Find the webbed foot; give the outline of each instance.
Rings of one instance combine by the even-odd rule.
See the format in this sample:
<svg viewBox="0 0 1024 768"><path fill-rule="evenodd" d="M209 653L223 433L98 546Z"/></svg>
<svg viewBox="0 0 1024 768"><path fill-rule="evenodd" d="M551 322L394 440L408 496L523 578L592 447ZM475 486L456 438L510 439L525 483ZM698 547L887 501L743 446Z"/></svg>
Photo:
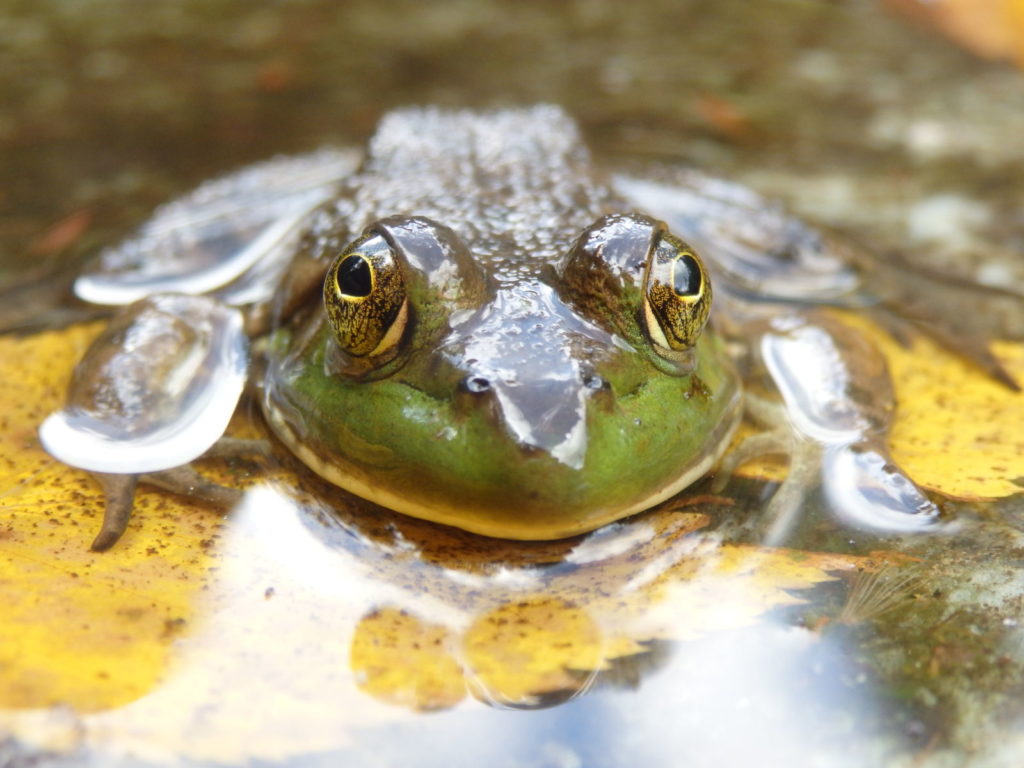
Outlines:
<svg viewBox="0 0 1024 768"><path fill-rule="evenodd" d="M190 466L186 466L140 475L91 473L103 487L105 498L105 509L101 529L91 545L93 551L101 552L110 549L124 534L132 513L136 488L140 482L204 503L219 509L229 509L241 500L242 491L217 484L205 478Z"/></svg>
<svg viewBox="0 0 1024 768"><path fill-rule="evenodd" d="M878 436L862 436L856 440L828 443L806 437L789 425L785 405L750 395L746 404L747 415L766 430L744 439L722 462L712 487L714 493L720 492L738 467L750 460L770 455L788 456L789 466L786 476L764 508L760 518L761 542L768 546L780 546L788 540L797 524L807 490L821 485L829 512L855 528L894 533L933 531L939 524L940 510L895 463Z"/></svg>

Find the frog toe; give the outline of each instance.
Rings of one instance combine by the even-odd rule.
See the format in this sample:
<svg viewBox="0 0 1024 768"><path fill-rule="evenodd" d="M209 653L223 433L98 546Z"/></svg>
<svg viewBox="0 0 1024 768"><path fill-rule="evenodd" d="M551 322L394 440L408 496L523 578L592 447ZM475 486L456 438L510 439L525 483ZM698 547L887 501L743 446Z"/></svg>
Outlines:
<svg viewBox="0 0 1024 768"><path fill-rule="evenodd" d="M140 481L158 488L205 503L219 509L229 509L236 505L241 499L243 492L237 489L221 485L207 479L189 465L158 472L145 474L140 477Z"/></svg>
<svg viewBox="0 0 1024 768"><path fill-rule="evenodd" d="M111 548L121 537L125 531L131 515L138 476L129 474L91 473L103 488L105 499L104 515L101 529L90 546L93 551L102 552Z"/></svg>
<svg viewBox="0 0 1024 768"><path fill-rule="evenodd" d="M867 442L829 447L825 453L823 467L823 487L831 509L848 522L858 527L887 532L898 533L922 532L937 529L940 524L940 510L891 458L885 449Z"/></svg>

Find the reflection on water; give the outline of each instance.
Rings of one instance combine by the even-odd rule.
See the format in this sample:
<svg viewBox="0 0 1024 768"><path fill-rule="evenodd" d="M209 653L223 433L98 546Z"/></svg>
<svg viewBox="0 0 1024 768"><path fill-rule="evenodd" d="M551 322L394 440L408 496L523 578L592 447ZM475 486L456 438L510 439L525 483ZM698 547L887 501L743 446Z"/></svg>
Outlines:
<svg viewBox="0 0 1024 768"><path fill-rule="evenodd" d="M418 542L393 529L390 541L375 540L266 486L249 491L217 545L215 575L200 598L189 632L175 642L163 681L148 694L121 708L86 716L75 726L85 746L97 754L159 761L181 755L203 761L233 761L342 752L348 764L380 765L382 756L398 761L458 742L461 762L447 749L438 751L437 765L621 765L628 754L646 765L675 764L685 754L730 762L755 757L768 746L781 761L814 749L855 765L858 725L876 705L866 677L832 639L764 612L802 601L791 591L834 578L825 571L868 566L863 559L791 554L720 544L698 531L706 516L679 512L648 515L576 542L561 563L487 561L480 553L427 554ZM559 705L541 712L508 711Z"/></svg>
<svg viewBox="0 0 1024 768"><path fill-rule="evenodd" d="M570 541L529 543L490 540L319 495L302 496L288 484L253 487L212 537L204 588L193 593L189 621L169 637L156 683L134 700L89 714L64 709L0 712L0 722L31 748L51 749L102 765L192 761L287 760L296 765L381 765L675 765L682 764L865 765L927 749L943 723L927 702L958 693L948 669L984 670L993 648L1011 665L1022 660L1019 628L1011 614L1021 590L1011 575L971 581L951 539L921 562L896 553L873 557L768 549L743 544L735 524L747 514L740 487L734 507L716 523L722 499L698 496L688 508L671 505ZM803 537L822 524L812 504ZM993 603L989 614L973 608L980 593ZM884 543L865 538L856 545L862 551Z"/></svg>

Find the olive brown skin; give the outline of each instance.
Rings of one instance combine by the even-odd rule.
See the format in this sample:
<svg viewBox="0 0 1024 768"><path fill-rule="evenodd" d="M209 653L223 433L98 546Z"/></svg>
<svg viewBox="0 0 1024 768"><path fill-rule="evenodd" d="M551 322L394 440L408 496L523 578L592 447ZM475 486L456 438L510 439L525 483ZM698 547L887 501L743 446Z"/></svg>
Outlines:
<svg viewBox="0 0 1024 768"><path fill-rule="evenodd" d="M400 512L493 536L540 540L581 533L655 505L708 472L723 454L740 415L741 387L717 337L706 329L713 291L703 259L679 234L714 258L717 325L751 376L769 376L785 402L787 414L768 419L769 406L757 406L759 423L778 428L739 445L724 470L766 449L793 454L792 470L765 513L772 531L785 530L803 488L818 475L837 515L880 530L914 530L934 524L936 508L889 458L883 440L892 399L870 374L860 345L808 308L825 302L856 308L872 295L857 267L868 254L801 221L745 187L690 169L606 178L594 167L571 119L554 106L484 112L408 109L386 115L366 151L327 150L266 161L201 185L162 207L131 238L105 251L75 282L75 294L85 301L125 307L77 367L67 405L40 425L40 440L53 457L95 474L107 497L103 527L92 547L109 548L125 530L137 481L230 507L240 492L213 485L188 465L198 456L261 452L267 447L221 437L249 375L273 430L307 466L343 488ZM819 419L846 414L856 419L821 431ZM791 433L818 424L797 441Z"/></svg>
<svg viewBox="0 0 1024 768"><path fill-rule="evenodd" d="M360 496L401 512L492 536L523 539L556 538L580 533L657 504L705 474L722 454L739 417L738 381L714 336L704 330L711 299L711 285L699 256L661 223L639 213L616 195L593 166L571 120L553 107L485 113L406 110L385 117L360 169L346 181L337 199L317 216L296 260L323 265L323 291L299 311L282 318L268 342L264 406L271 427L298 457L322 476Z"/></svg>
<svg viewBox="0 0 1024 768"><path fill-rule="evenodd" d="M329 150L266 162L210 182L159 209L134 237L100 254L96 267L75 279L75 294L89 302L128 305L80 364L68 405L41 425L40 439L56 458L94 473L108 496L103 527L93 546L107 549L125 532L137 481L225 505L239 494L209 483L188 466L199 455L237 451L238 441L219 440L249 376L257 376L266 420L289 449L318 474L364 498L403 513L497 537L544 540L585 532L665 500L709 471L722 454L740 416L740 385L715 336L705 330L713 291L701 257L661 221L636 210L594 167L571 118L553 106L484 112L407 109L386 115L357 166L355 154Z"/></svg>

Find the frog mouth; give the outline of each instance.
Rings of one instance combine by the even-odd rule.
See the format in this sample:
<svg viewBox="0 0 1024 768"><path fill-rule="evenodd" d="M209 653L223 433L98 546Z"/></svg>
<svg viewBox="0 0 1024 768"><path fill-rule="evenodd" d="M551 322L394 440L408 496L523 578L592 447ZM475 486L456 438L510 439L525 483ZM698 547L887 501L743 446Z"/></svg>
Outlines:
<svg viewBox="0 0 1024 768"><path fill-rule="evenodd" d="M364 499L397 512L491 537L521 540L553 540L584 533L616 520L652 507L676 494L712 469L730 443L742 413L740 396L737 388L730 393L724 407L722 420L704 438L695 458L673 475L662 480L626 503L606 505L599 502L584 508L563 508L559 514L524 515L523 510L529 508L530 498L516 493L514 485L493 488L494 498L486 502L470 501L456 491L443 498L420 493L422 483L382 482L382 476L350 460L321 451L316 444L297 435L280 410L272 405L266 410L268 420L275 433L303 463L326 480Z"/></svg>

